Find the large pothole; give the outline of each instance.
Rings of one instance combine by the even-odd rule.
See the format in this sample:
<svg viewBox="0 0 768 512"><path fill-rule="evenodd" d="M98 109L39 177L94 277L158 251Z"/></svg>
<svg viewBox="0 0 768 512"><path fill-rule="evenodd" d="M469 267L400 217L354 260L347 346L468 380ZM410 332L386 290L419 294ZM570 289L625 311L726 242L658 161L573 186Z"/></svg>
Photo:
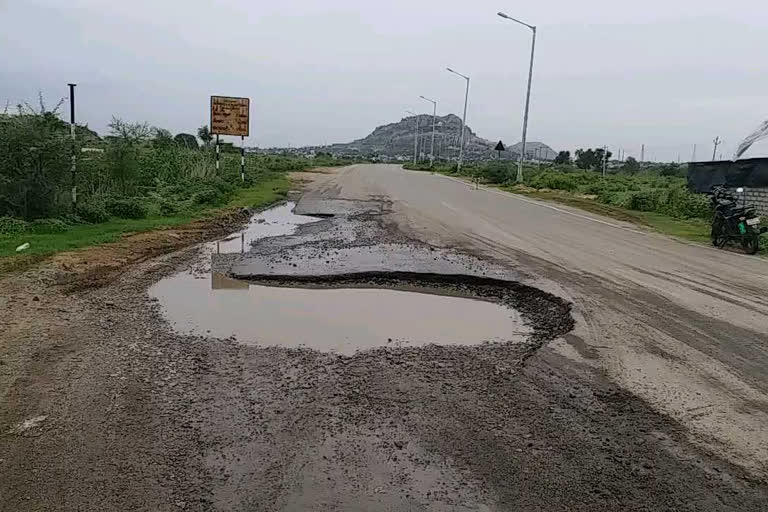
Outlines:
<svg viewBox="0 0 768 512"><path fill-rule="evenodd" d="M510 344L530 343L534 346L571 330L570 304L540 290L504 278L515 274L467 255L405 239L370 217L319 219L292 214L290 203L255 215L245 230L219 242L207 246L212 266L182 271L155 284L148 292L159 301L167 320L179 333L235 339L240 343L291 348L303 347L346 355L379 347L419 347L432 344L462 346L505 343Z"/></svg>
<svg viewBox="0 0 768 512"><path fill-rule="evenodd" d="M343 288L276 286L269 286L231 279L217 273L212 274L211 280L198 279L187 273L181 273L157 283L150 293L159 300L170 323L180 332L224 338L234 337L242 343L294 348L305 347L347 355L381 346L468 345L495 342L525 342L533 332L517 311L502 304L452 295L438 295L439 289L430 290L412 285L406 290L407 281L397 280L381 288L371 288L376 284L365 279L348 279Z"/></svg>

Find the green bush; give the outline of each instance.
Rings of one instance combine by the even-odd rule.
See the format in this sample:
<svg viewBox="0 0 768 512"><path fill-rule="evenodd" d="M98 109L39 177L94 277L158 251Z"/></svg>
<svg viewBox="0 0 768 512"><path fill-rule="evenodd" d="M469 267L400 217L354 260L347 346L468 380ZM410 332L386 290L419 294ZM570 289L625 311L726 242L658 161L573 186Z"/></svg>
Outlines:
<svg viewBox="0 0 768 512"><path fill-rule="evenodd" d="M43 234L61 233L67 231L69 227L67 223L59 219L45 218L47 219L37 219L31 223L31 229L34 233Z"/></svg>
<svg viewBox="0 0 768 512"><path fill-rule="evenodd" d="M0 217L0 236L12 236L25 233L29 231L29 223L23 220L11 217L3 216L5 217Z"/></svg>
<svg viewBox="0 0 768 512"><path fill-rule="evenodd" d="M692 194L690 192L687 198L686 197L685 206L686 217L693 218L711 219L713 212L709 199L706 195L700 194Z"/></svg>
<svg viewBox="0 0 768 512"><path fill-rule="evenodd" d="M199 191L193 194L192 198L192 202L197 205L214 205L221 204L225 199L220 191L214 188L208 188Z"/></svg>
<svg viewBox="0 0 768 512"><path fill-rule="evenodd" d="M657 210L657 192L653 190L644 190L646 191L631 192L627 193L626 208L633 210L651 212Z"/></svg>
<svg viewBox="0 0 768 512"><path fill-rule="evenodd" d="M106 222L109 218L109 214L104 203L96 200L78 204L77 209L77 215L88 223L99 223Z"/></svg>
<svg viewBox="0 0 768 512"><path fill-rule="evenodd" d="M147 209L138 198L126 198L124 199L114 199L108 202L107 209L110 214L116 217L127 219L144 219L147 215Z"/></svg>
<svg viewBox="0 0 768 512"><path fill-rule="evenodd" d="M69 213L64 215L59 218L70 226L80 224L82 224L86 222L81 216L75 213Z"/></svg>
<svg viewBox="0 0 768 512"><path fill-rule="evenodd" d="M535 176L530 182L531 186L538 188L546 188L554 190L574 191L577 187L576 179L568 175L559 173L545 172Z"/></svg>
<svg viewBox="0 0 768 512"><path fill-rule="evenodd" d="M166 216L171 216L176 214L181 209L179 203L171 199L162 199L159 205L159 211L161 215Z"/></svg>

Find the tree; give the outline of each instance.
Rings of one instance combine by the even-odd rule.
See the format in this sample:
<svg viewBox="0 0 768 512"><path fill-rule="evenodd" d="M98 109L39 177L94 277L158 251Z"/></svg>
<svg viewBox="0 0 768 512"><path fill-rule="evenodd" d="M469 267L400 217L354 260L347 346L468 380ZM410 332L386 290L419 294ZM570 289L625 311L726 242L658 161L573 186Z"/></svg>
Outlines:
<svg viewBox="0 0 768 512"><path fill-rule="evenodd" d="M575 163L578 168L586 170L594 168L595 164L595 152L591 149L583 150L585 149L578 149L575 153Z"/></svg>
<svg viewBox="0 0 768 512"><path fill-rule="evenodd" d="M595 164L594 168L599 170L602 169L604 158L606 162L610 161L613 152L607 151L607 154L603 148L598 148L594 150L595 158Z"/></svg>
<svg viewBox="0 0 768 512"><path fill-rule="evenodd" d="M113 117L109 125L111 135L108 139L109 145L105 154L110 172L124 194L129 193L139 173L140 146L151 137L152 131L147 123L132 123L126 122L119 118Z"/></svg>
<svg viewBox="0 0 768 512"><path fill-rule="evenodd" d="M208 125L202 125L198 130L198 137L202 140L204 145L206 146L210 145L211 141L213 140L213 136L210 132Z"/></svg>
<svg viewBox="0 0 768 512"><path fill-rule="evenodd" d="M55 215L63 210L68 201L61 192L71 187L70 158L72 145L67 124L58 117L57 109L60 104L52 110L48 109L40 95L40 110L35 109L27 104L18 106L18 113L14 115L0 114L0 216L18 216L30 219Z"/></svg>
<svg viewBox="0 0 768 512"><path fill-rule="evenodd" d="M638 162L635 158L630 156L626 160L623 166L623 170L630 174L635 174L640 170L640 166Z"/></svg>
<svg viewBox="0 0 768 512"><path fill-rule="evenodd" d="M174 140L171 132L165 129L161 128L154 127L152 130L153 139L152 142L153 147L158 148L167 148L172 145Z"/></svg>
<svg viewBox="0 0 768 512"><path fill-rule="evenodd" d="M178 145L184 147L188 149L197 149L199 146L197 139L194 135L186 133L178 133L173 139Z"/></svg>
<svg viewBox="0 0 768 512"><path fill-rule="evenodd" d="M566 165L571 163L571 160L570 151L560 151L554 160L554 164L559 165Z"/></svg>
<svg viewBox="0 0 768 512"><path fill-rule="evenodd" d="M588 170L597 170L602 169L604 157L610 160L612 154L609 150L607 153L607 158L605 151L601 148L592 150L591 148L586 150L580 149L575 152L576 159L575 160L576 166L581 169Z"/></svg>

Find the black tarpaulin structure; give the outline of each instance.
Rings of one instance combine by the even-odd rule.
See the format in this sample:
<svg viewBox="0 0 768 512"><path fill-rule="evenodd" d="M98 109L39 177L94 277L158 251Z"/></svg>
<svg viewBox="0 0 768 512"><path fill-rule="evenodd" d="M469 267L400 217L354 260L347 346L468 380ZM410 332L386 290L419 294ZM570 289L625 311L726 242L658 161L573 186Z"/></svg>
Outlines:
<svg viewBox="0 0 768 512"><path fill-rule="evenodd" d="M694 192L701 193L710 192L712 187L718 185L723 185L729 188L743 187L754 188L768 188L768 158L754 158L735 161L718 161L689 163L687 180L689 189Z"/></svg>

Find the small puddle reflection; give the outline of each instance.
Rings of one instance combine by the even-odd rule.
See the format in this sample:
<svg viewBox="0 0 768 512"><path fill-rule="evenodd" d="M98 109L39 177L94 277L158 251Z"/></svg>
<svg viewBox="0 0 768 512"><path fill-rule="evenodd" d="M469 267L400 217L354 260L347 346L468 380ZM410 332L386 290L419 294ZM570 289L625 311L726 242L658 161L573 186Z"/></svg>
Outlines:
<svg viewBox="0 0 768 512"><path fill-rule="evenodd" d="M517 312L494 303L458 297L385 289L348 288L344 289L294 288L254 285L213 273L210 281L197 278L187 273L180 273L157 283L149 292L159 300L169 321L178 332L224 338L235 336L241 343L290 347L304 347L347 355L381 346L419 346L429 344L468 345L500 341L523 342L530 333Z"/></svg>
<svg viewBox="0 0 768 512"><path fill-rule="evenodd" d="M252 243L263 238L292 234L300 225L319 221L320 219L313 217L293 214L295 205L294 201L283 204L259 213L253 216L244 230L233 234L222 240L208 244L208 248L217 254L243 253L248 251Z"/></svg>

